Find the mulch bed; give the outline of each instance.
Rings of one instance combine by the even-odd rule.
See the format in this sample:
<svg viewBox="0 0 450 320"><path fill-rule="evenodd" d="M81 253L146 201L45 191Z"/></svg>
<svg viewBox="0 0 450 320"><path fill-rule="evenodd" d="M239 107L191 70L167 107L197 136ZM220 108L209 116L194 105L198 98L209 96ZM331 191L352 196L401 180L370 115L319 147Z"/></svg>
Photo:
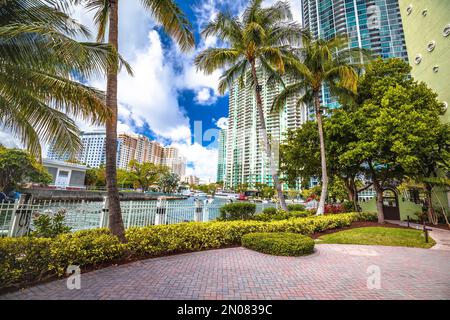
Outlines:
<svg viewBox="0 0 450 320"><path fill-rule="evenodd" d="M380 224L377 222L361 221L357 221L359 222L352 222L350 226L341 228L329 229L325 231L312 234L311 236L314 240L324 235L352 229L366 227L382 227L391 228L410 229L407 227L401 226L394 224L388 223Z"/></svg>

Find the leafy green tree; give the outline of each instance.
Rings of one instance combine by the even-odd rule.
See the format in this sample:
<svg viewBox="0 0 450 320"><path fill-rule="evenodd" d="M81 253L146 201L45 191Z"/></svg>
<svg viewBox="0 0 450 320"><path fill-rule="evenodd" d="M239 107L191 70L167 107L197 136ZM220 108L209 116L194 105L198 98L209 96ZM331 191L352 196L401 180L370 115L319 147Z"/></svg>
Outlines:
<svg viewBox="0 0 450 320"><path fill-rule="evenodd" d="M128 164L131 169L131 175L130 177L143 191L147 191L151 185L157 184L163 176L169 174L169 168L166 166L156 164L148 162L140 163L137 160L133 160Z"/></svg>
<svg viewBox="0 0 450 320"><path fill-rule="evenodd" d="M280 145L281 170L285 173L287 179L290 185L293 186L300 177L303 187L308 186L309 182L312 177L321 177L322 173L320 163L320 141L316 123L312 121L308 121L295 130L289 130L284 143ZM349 201L357 203L357 194L371 185L363 186L360 181L363 173L361 167L361 162L351 163L340 160L339 155L349 149L349 142L353 141L354 137L350 126L346 125L342 118L340 113L331 113L331 116L323 119L323 123L325 134L327 167L331 178L331 182L336 181L342 182ZM335 198L336 192L334 191L330 198ZM340 193L338 198L342 199L343 193ZM330 189L335 187L330 185Z"/></svg>
<svg viewBox="0 0 450 320"><path fill-rule="evenodd" d="M52 177L42 165L28 152L18 149L11 149L5 148L0 145L0 190L6 193L6 194L15 189L23 183L31 182L48 184L52 181Z"/></svg>
<svg viewBox="0 0 450 320"><path fill-rule="evenodd" d="M261 94L261 85L258 78L258 69L262 69L273 80L282 81L280 75L284 73L284 61L286 57L291 55L291 46L299 46L304 32L298 23L292 21L292 15L288 3L280 1L267 8L261 8L262 0L252 0L240 17L232 16L227 13L220 12L215 19L206 26L202 32L203 37L215 36L224 43L226 47L218 48L209 48L200 53L195 59L195 63L198 69L210 74L216 70L224 68L225 70L221 77L218 89L221 94L237 82L242 87L247 83L253 86L255 92L257 111L264 149L271 165L271 172L282 209L287 210L277 171L275 167L270 143L266 128L266 123Z"/></svg>
<svg viewBox="0 0 450 320"><path fill-rule="evenodd" d="M242 183L244 184L239 184L236 188L236 192L243 193L249 190L249 184L247 183Z"/></svg>
<svg viewBox="0 0 450 320"><path fill-rule="evenodd" d="M288 98L296 96L301 96L298 100L298 104L303 103L311 104L314 106L315 114L319 136L320 148L320 159L322 186L321 197L317 212L318 216L324 213L324 208L327 195L328 179L325 139L322 115L324 109L320 102L320 96L324 85L328 86L332 94L339 95L355 94L357 90L357 83L358 79L357 68L359 66L349 61L360 61L360 58L369 56L366 51L358 48L347 49L347 39L340 36L329 40L318 39L314 40L309 36L305 36L303 40L303 47L297 50L297 56L289 60L285 68L287 73L294 77L296 83L286 86L273 102L273 108L280 109Z"/></svg>
<svg viewBox="0 0 450 320"><path fill-rule="evenodd" d="M79 130L73 119L79 118L97 125L104 123L111 114L105 105L103 92L73 80L73 75L85 79L95 74L102 74L107 68L118 70L118 56L116 50L111 46L103 44L75 41L72 37L90 37L87 29L70 18L66 11L68 2L64 0L9 0L0 2L0 125L13 133L34 156L41 158L41 143L52 144L57 152L73 154L81 148Z"/></svg>
<svg viewBox="0 0 450 320"><path fill-rule="evenodd" d="M117 77L117 69L110 68L107 73L106 104L112 114L106 123L106 172L109 203L109 227L114 235L118 236L121 241L125 243L125 232L121 212L119 196L117 185L116 163L117 143L117 88L118 84ZM174 39L183 51L189 50L194 47L194 37L191 31L191 26L185 15L173 0L141 0L144 9L151 13L156 22L160 24L165 32ZM119 0L71 0L76 3L85 4L88 9L95 12L94 20L98 28L97 41L102 42L108 34L108 43L118 50L118 22Z"/></svg>
<svg viewBox="0 0 450 320"><path fill-rule="evenodd" d="M134 188L135 177L133 173L127 170L118 168L120 169L117 169L117 179L118 183L121 188Z"/></svg>
<svg viewBox="0 0 450 320"><path fill-rule="evenodd" d="M353 134L353 141L349 141L347 150L339 156L340 161L350 164L360 163L373 184L377 197L377 207L378 219L380 223L384 222L383 203L383 192L385 188L397 184L407 175L419 174L423 165L424 157L437 152L442 146L440 116L444 111L444 105L437 100L437 95L423 83L417 83L409 76L410 68L407 63L399 59L383 60L379 59L368 65L365 75L358 81L359 92L354 103L346 105L336 112L341 114L341 120L345 125L350 127Z"/></svg>
<svg viewBox="0 0 450 320"><path fill-rule="evenodd" d="M86 170L85 179L85 183L87 186L98 187L105 187L106 185L106 177L105 168L103 165L97 168L89 168Z"/></svg>
<svg viewBox="0 0 450 320"><path fill-rule="evenodd" d="M162 191L162 192L167 193L173 192L177 190L179 183L180 180L178 175L177 174L168 172L168 173L163 174L160 178L158 184Z"/></svg>

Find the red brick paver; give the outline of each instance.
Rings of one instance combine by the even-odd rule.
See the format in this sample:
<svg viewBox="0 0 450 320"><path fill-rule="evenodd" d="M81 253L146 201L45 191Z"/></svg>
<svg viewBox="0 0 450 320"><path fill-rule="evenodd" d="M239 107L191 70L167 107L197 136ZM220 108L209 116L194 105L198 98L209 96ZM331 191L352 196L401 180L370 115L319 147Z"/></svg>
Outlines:
<svg viewBox="0 0 450 320"><path fill-rule="evenodd" d="M262 254L242 248L232 248L207 251L150 259L82 274L80 290L67 290L66 279L59 280L0 296L0 299L450 299L450 252L444 251L410 248L370 246L321 244L316 246L316 252L312 255L304 257L279 257ZM367 285L367 268L372 265L379 266L381 273L381 288L368 290Z"/></svg>

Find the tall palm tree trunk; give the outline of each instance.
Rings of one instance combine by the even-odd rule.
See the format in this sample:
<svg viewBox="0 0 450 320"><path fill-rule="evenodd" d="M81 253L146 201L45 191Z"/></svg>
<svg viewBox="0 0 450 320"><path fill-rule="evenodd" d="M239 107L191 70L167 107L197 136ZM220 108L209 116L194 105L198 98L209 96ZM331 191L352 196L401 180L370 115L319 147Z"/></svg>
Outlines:
<svg viewBox="0 0 450 320"><path fill-rule="evenodd" d="M287 211L287 208L278 175L271 150L271 147L268 139L263 108L262 104L262 100L259 88L259 84L256 71L255 61L253 60L251 63L252 74L255 86L256 98L259 120L260 120L261 132L263 137L266 154L270 162L271 173L273 178L274 184L275 185L282 210Z"/></svg>
<svg viewBox="0 0 450 320"><path fill-rule="evenodd" d="M325 146L323 128L321 113L320 106L320 100L319 93L315 91L314 97L316 118L318 127L320 144L321 163L322 179L322 189L318 208L317 215L321 215L324 214L325 202L327 196L328 180L326 160L325 150Z"/></svg>
<svg viewBox="0 0 450 320"><path fill-rule="evenodd" d="M109 218L109 227L112 233L118 237L121 242L126 242L124 227L121 212L119 194L117 186L117 168L116 170L117 147L117 71L112 69L108 71L107 77L106 100L106 105L112 112L112 116L106 121L106 179L108 200ZM118 0L110 0L110 6L109 29L108 42L118 50Z"/></svg>

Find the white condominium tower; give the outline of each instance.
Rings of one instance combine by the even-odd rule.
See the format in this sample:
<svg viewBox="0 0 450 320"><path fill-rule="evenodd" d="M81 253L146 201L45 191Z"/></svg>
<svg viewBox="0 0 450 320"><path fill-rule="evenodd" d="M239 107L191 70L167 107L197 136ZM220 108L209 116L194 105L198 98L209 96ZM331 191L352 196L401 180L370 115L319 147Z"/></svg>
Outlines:
<svg viewBox="0 0 450 320"><path fill-rule="evenodd" d="M105 131L94 131L92 132L82 132L81 135L82 149L79 154L75 157L77 161L84 164L89 167L95 168L100 166L105 163L106 159L106 144L105 146L106 135ZM62 155L56 152L55 151L53 145L51 145L48 150L47 154L47 158L53 160L67 161L70 158L68 154L64 154Z"/></svg>
<svg viewBox="0 0 450 320"><path fill-rule="evenodd" d="M260 124L256 105L255 90L251 83L251 74L247 73L244 79L244 87L240 87L237 81L229 93L229 120L227 134L226 159L226 171L224 179L225 188L234 188L241 184L247 183L250 187L254 187L255 183L264 183L273 186L273 181L268 159L265 154L261 133L259 132ZM297 128L308 119L308 112L306 106L297 104L296 96L287 100L283 108L277 112L270 112L274 98L282 91L282 85L267 85L267 75L262 70L258 71L259 82L262 86L261 92L268 134L270 139L275 160L275 165L278 166L278 147L283 138L283 134L289 129ZM286 84L292 83L290 79L285 79Z"/></svg>

